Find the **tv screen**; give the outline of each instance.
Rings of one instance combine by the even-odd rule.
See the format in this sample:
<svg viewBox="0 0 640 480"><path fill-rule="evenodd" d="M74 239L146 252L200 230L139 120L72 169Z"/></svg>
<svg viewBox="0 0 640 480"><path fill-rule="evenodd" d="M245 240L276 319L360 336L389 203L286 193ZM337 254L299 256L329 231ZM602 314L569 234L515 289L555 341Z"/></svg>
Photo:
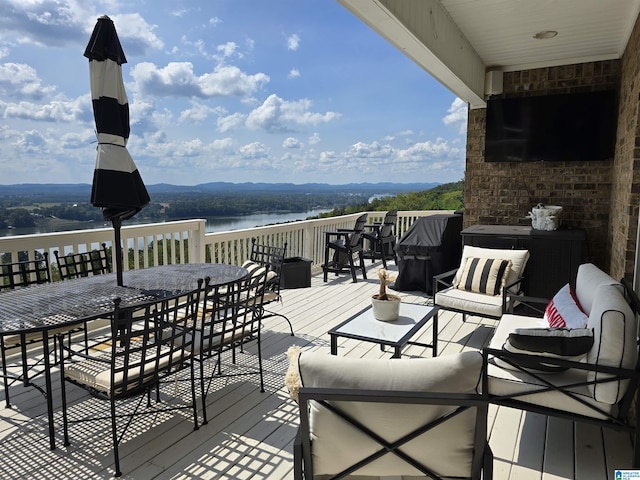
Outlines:
<svg viewBox="0 0 640 480"><path fill-rule="evenodd" d="M557 161L585 161L610 159L614 157L617 122L617 96L615 90L593 92L499 99L490 99L487 103L486 119L485 162Z"/></svg>

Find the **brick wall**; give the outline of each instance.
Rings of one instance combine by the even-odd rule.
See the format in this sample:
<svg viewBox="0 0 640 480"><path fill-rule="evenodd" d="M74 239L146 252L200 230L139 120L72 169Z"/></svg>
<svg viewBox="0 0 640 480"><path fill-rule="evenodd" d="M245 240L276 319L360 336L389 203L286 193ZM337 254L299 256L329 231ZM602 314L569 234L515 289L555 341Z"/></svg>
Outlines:
<svg viewBox="0 0 640 480"><path fill-rule="evenodd" d="M614 227L619 221L612 216L614 205L612 184L617 182L615 173L629 169L612 161L558 162L484 163L485 108L469 111L465 184L465 225L484 224L531 225L526 216L530 209L538 203L563 206L563 221L566 226L585 229L587 236L586 259L609 271L612 247L618 248L619 240L610 237L610 233ZM568 65L505 73L503 98L512 97L600 90L620 87L622 62L617 60ZM626 201L621 194L615 204ZM619 237L626 235L621 230Z"/></svg>
<svg viewBox="0 0 640 480"><path fill-rule="evenodd" d="M611 259L610 270L615 279L624 276L632 280L635 266L636 246L640 197L640 123L639 119L640 79L640 23L637 21L622 58L620 89L620 102L615 159L612 171L612 187L608 246Z"/></svg>

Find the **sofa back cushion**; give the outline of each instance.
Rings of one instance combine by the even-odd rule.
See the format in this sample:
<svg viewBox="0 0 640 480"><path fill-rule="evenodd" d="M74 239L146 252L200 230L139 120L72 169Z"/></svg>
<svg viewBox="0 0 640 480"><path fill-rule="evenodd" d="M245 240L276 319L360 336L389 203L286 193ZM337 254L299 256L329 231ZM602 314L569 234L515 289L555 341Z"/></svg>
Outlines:
<svg viewBox="0 0 640 480"><path fill-rule="evenodd" d="M365 359L341 357L312 352L302 352L299 357L299 373L303 387L334 388L343 389L454 393L476 393L481 378L482 358L480 352L470 352L423 359ZM325 408L311 401L310 417L314 475L335 474L379 450L381 446ZM469 476L473 454L475 423L475 412L470 409L420 436L402 447L407 453L442 476ZM448 405L427 405L351 402L338 402L340 408L388 441L397 440L419 426L439 418L456 408ZM353 474L374 476L397 475L421 475L419 471L394 455L386 455L361 468Z"/></svg>
<svg viewBox="0 0 640 480"><path fill-rule="evenodd" d="M636 343L637 329L635 315L616 285L602 284L596 289L587 328L594 330L594 344L587 356L588 363L628 369L633 369L636 364L638 352ZM597 401L614 404L620 401L626 390L629 381L615 381L589 386L591 393ZM600 380L609 376L601 373L589 372L588 381Z"/></svg>
<svg viewBox="0 0 640 480"><path fill-rule="evenodd" d="M465 264L467 258L485 258L511 260L511 266L505 282L507 286L512 283L522 276L529 258L529 254L528 250L501 249L486 248L464 245L462 254L461 267ZM454 286L461 282L462 269L458 269L453 282Z"/></svg>
<svg viewBox="0 0 640 480"><path fill-rule="evenodd" d="M623 287L620 283L591 263L580 264L578 268L575 291L579 306L585 313L588 317L590 315L597 289L601 285L616 285L620 293L624 293Z"/></svg>

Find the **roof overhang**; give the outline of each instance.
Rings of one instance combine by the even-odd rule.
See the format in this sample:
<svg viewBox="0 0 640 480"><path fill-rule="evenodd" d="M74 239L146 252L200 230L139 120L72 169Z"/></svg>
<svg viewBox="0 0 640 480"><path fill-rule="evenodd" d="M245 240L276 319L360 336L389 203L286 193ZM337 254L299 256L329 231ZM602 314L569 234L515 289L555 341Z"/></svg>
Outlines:
<svg viewBox="0 0 640 480"><path fill-rule="evenodd" d="M640 11L640 0L630 0L611 2L600 0L339 0L337 1L473 108L485 107L487 94L484 82L488 71L502 72L621 58ZM559 35L548 39L535 39L535 34L546 30L557 31Z"/></svg>

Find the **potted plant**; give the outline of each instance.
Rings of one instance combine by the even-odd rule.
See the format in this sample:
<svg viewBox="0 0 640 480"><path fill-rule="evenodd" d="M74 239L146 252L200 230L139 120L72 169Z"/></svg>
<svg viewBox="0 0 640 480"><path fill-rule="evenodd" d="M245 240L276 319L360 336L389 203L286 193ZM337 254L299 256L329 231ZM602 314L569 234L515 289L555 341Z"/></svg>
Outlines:
<svg viewBox="0 0 640 480"><path fill-rule="evenodd" d="M378 277L380 281L380 286L379 293L372 296L372 306L374 318L381 321L394 321L398 319L401 300L399 296L386 293L386 285L392 280L388 271L382 268L378 273Z"/></svg>

